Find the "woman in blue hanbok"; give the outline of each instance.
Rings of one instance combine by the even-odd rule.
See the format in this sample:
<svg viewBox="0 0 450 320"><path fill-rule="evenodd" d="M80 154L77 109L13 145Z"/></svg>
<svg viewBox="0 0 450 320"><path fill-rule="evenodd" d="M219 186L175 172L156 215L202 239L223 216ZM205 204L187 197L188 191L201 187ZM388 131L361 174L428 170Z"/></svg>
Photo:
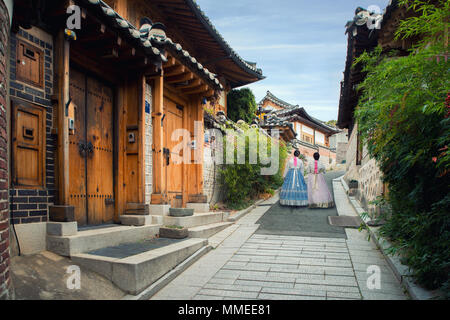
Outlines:
<svg viewBox="0 0 450 320"><path fill-rule="evenodd" d="M304 166L302 160L298 158L300 156L300 152L297 149L294 153L294 157L291 158L286 165L286 171L284 182L280 194L280 204L287 206L308 206L308 195L307 186L304 179L303 174Z"/></svg>

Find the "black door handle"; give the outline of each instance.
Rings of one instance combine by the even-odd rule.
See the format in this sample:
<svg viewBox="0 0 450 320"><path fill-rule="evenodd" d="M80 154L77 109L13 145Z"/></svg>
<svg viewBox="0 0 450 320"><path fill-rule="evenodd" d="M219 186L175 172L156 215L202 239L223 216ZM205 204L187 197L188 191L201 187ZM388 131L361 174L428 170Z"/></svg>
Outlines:
<svg viewBox="0 0 450 320"><path fill-rule="evenodd" d="M94 149L94 147L92 143L90 142L88 142L86 148L87 152L89 153L93 153Z"/></svg>
<svg viewBox="0 0 450 320"><path fill-rule="evenodd" d="M166 159L166 164L167 166L170 165L170 150L168 148L164 148L163 151L163 153Z"/></svg>
<svg viewBox="0 0 450 320"><path fill-rule="evenodd" d="M80 141L78 144L79 149L79 153L83 156L87 155L86 154L86 142L84 141Z"/></svg>

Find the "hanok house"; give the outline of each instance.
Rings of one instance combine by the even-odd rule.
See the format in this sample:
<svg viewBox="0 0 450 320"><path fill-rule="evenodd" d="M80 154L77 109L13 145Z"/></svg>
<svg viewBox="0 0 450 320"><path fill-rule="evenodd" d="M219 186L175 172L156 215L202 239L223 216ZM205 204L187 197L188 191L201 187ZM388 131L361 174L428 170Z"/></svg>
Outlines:
<svg viewBox="0 0 450 320"><path fill-rule="evenodd" d="M226 110L226 93L233 88L263 79L262 71L238 56L218 33L197 5L192 0L164 1L36 0L32 1L18 0L14 2L8 59L9 75L10 127L10 199L11 219L17 235L12 244L24 255L47 249L75 259L75 254L158 236L161 224L191 227L215 223L207 232L215 233L225 226L226 216L221 213L205 214L187 218L166 216L170 208L191 208L198 212L209 212L209 205L204 193L203 148L203 108L208 105ZM174 259L163 269L141 279L135 274L130 276L136 281L122 282L123 275L105 274L125 291L136 293L176 265ZM186 243L183 255L188 255L205 246L204 239ZM81 23L80 29L69 30L67 22L78 9ZM112 228L83 228L118 223L126 226ZM177 136L176 129L185 129L183 136ZM181 155L185 161L176 163L177 155ZM206 232L191 230L192 236ZM73 5L72 12L68 14L67 8ZM140 270L130 266L129 272Z"/></svg>
<svg viewBox="0 0 450 320"><path fill-rule="evenodd" d="M381 180L381 173L375 161L368 154L366 146L362 143L358 130L358 125L354 116L354 112L361 94L357 89L358 85L364 81L365 75L360 64L352 67L353 61L365 51L372 52L376 46L380 45L384 54L395 50L399 56L406 55L412 46L412 39L407 40L395 39L395 33L400 21L414 14L412 10L407 11L405 7L398 7L398 1L393 0L389 3L383 14L371 13L360 7L356 8L354 19L348 22L346 26L346 33L348 37L347 59L341 89L337 127L348 131L348 149L346 155L346 173L344 178L348 183L352 181L350 192L357 197L365 209L371 211L376 210L375 206L368 204L386 191L386 187ZM369 19L378 22L378 27L369 29L367 23Z"/></svg>
<svg viewBox="0 0 450 320"><path fill-rule="evenodd" d="M273 95L269 90L266 95L259 104L258 112L261 117L261 127L270 130L277 129L288 138L290 135L289 131L292 130L295 134L295 138L292 138L290 142L306 157L308 161L312 161L314 152L319 152L321 156L321 160L328 169L336 164L336 150L331 148L329 139L333 135L337 134L338 130L309 115L304 108L297 105L290 104Z"/></svg>

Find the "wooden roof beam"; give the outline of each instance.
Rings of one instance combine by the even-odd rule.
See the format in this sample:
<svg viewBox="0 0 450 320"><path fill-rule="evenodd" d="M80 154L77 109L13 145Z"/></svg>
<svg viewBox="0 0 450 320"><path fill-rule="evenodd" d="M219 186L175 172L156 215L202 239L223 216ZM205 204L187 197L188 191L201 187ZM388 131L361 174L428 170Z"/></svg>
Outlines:
<svg viewBox="0 0 450 320"><path fill-rule="evenodd" d="M168 61L165 63L164 63L163 67L166 68L168 68L176 65L176 59L174 57L170 56L169 58L168 56Z"/></svg>
<svg viewBox="0 0 450 320"><path fill-rule="evenodd" d="M167 77L163 80L167 83L180 83L192 80L194 79L194 75L192 72L188 72L183 74L171 77Z"/></svg>
<svg viewBox="0 0 450 320"><path fill-rule="evenodd" d="M169 77L178 75L182 74L186 72L186 70L185 66L181 65L176 65L176 66L165 69L164 70L164 75L165 77Z"/></svg>
<svg viewBox="0 0 450 320"><path fill-rule="evenodd" d="M198 79L196 79L185 85L178 86L178 88L183 89L188 89L197 87L201 85L202 84L201 80L197 78Z"/></svg>
<svg viewBox="0 0 450 320"><path fill-rule="evenodd" d="M184 91L184 93L188 95L193 94L199 94L205 92L209 90L209 87L206 85L201 85L201 86L194 88L193 89Z"/></svg>

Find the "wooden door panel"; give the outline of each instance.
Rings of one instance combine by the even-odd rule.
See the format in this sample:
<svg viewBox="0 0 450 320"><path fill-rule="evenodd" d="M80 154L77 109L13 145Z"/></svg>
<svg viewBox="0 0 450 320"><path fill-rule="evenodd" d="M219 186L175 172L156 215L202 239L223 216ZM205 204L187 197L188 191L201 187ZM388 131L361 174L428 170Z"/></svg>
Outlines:
<svg viewBox="0 0 450 320"><path fill-rule="evenodd" d="M100 224L106 222L112 222L114 214L114 204L106 199L113 199L113 107L112 90L104 85L100 81L88 77L87 86L87 142L92 144L92 152L88 153L87 160L87 171L88 177L87 181L88 207L89 221L93 224Z"/></svg>
<svg viewBox="0 0 450 320"><path fill-rule="evenodd" d="M164 112L166 116L164 123L164 147L169 149L171 154L169 166L164 158L164 167L166 174L167 196L172 207L180 207L182 204L182 183L183 163L174 163L174 148L183 140L180 137L178 141L172 141L172 134L175 130L183 128L183 114L182 107L177 107L176 103L166 97L164 99Z"/></svg>
<svg viewBox="0 0 450 320"><path fill-rule="evenodd" d="M70 95L74 104L74 130L73 134L69 135L69 161L70 165L69 180L69 193L70 195L69 204L75 207L75 218L79 225L85 225L88 223L87 218L86 206L87 202L86 195L86 168L85 157L80 151L80 143L84 143L86 140L86 127L85 123L86 119L86 79L84 74L72 69L70 71Z"/></svg>

